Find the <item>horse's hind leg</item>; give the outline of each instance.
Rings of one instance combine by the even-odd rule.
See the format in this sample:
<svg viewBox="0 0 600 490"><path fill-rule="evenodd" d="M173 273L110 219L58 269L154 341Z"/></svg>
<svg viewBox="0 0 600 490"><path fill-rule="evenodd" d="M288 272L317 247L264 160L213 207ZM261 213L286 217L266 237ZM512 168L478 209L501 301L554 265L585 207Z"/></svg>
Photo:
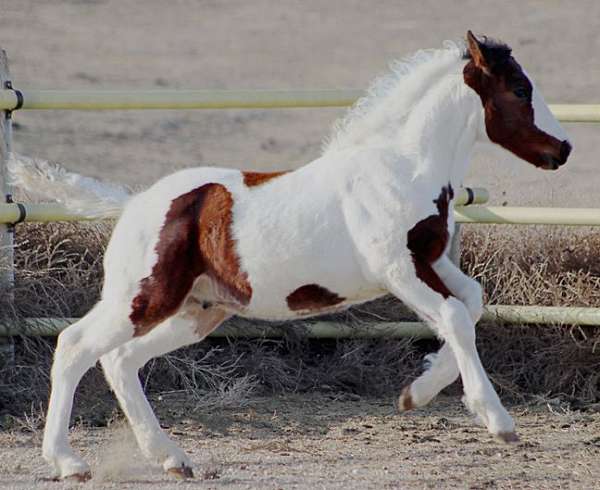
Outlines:
<svg viewBox="0 0 600 490"><path fill-rule="evenodd" d="M124 309L114 304L108 305L101 301L85 316L62 332L58 339L51 374L52 387L45 427L43 445L43 456L54 468L57 477L63 478L70 477L82 481L90 477L89 466L73 452L68 442L68 431L74 393L83 374L94 365L100 356L133 337L133 328Z"/></svg>
<svg viewBox="0 0 600 490"><path fill-rule="evenodd" d="M444 388L455 381L459 375L459 368L452 350L446 341L437 354L426 355L426 370L412 383L403 389L398 404L399 410L405 410L426 405ZM481 316L483 308L481 287L479 283L465 274L446 256L442 256L439 260L432 265L433 269L455 297L459 299L465 304L474 323L478 321Z"/></svg>
<svg viewBox="0 0 600 490"><path fill-rule="evenodd" d="M204 310L198 309L189 316L181 313L166 320L144 336L133 339L103 356L101 362L107 379L120 403L122 409L129 421L142 453L153 462L161 465L165 471L179 478L192 477L191 462L185 454L162 430L145 395L138 377L138 370L151 358L167 353L180 347L200 341L230 315L223 310L214 308Z"/></svg>

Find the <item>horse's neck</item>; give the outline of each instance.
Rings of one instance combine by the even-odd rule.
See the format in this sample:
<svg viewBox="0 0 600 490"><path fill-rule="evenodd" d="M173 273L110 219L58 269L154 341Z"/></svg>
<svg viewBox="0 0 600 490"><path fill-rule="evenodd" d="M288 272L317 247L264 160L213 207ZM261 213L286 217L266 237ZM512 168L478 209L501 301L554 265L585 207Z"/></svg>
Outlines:
<svg viewBox="0 0 600 490"><path fill-rule="evenodd" d="M393 150L407 164L412 163L412 179L430 182L434 187L445 185L450 182L456 187L460 186L467 172L471 154L482 120L481 104L476 94L464 82L462 72L466 60L457 59L451 63L445 64L439 71L430 73L430 78L421 82L422 91L409 110L399 117L394 117L395 111L390 110L397 101L391 100L389 105L382 110L380 105L374 114L366 116L367 123L361 125L362 130L369 129L360 139L351 131L342 137L359 146L387 147Z"/></svg>
<svg viewBox="0 0 600 490"><path fill-rule="evenodd" d="M403 168L397 169L404 177L412 174L412 178L437 187L452 183L455 188L461 185L467 171L473 146L480 133L483 122L481 103L475 92L464 84L463 71L466 62L458 50L451 50L438 56L431 55L428 61L414 67L414 71L400 77L395 87L383 89L382 98L377 102L377 95L369 96L363 104L358 104L347 119L336 130L324 153L332 154L349 149L372 148L387 148L401 160Z"/></svg>
<svg viewBox="0 0 600 490"><path fill-rule="evenodd" d="M468 169L471 153L477 137L481 115L481 105L476 96L464 83L461 69L450 73L431 88L413 109L406 121L398 130L396 139L398 151L409 156L415 164L413 178L426 180L436 186L446 185L449 181L456 187L461 185Z"/></svg>

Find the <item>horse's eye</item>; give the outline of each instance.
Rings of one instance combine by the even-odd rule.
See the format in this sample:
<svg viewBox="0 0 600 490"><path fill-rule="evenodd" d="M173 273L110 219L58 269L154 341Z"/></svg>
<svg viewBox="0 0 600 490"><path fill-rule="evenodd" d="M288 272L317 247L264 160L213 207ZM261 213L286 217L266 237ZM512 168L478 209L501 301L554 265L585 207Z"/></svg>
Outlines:
<svg viewBox="0 0 600 490"><path fill-rule="evenodd" d="M529 94L526 88L522 87L518 87L514 89L513 92L515 96L521 99L528 99L529 95Z"/></svg>

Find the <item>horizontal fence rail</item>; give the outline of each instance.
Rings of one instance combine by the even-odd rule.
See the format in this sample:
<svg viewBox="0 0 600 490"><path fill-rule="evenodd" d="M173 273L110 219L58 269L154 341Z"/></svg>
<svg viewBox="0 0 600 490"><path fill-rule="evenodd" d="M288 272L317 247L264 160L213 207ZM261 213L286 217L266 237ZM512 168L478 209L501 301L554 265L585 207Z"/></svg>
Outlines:
<svg viewBox="0 0 600 490"><path fill-rule="evenodd" d="M456 221L460 223L489 224L534 225L592 226L600 226L600 209L592 208L554 208L532 207L495 207L480 206L476 207L461 207L454 209Z"/></svg>
<svg viewBox="0 0 600 490"><path fill-rule="evenodd" d="M348 89L325 89L321 90L109 90L105 91L93 90L22 90L22 109L110 110L121 109L192 109L261 108L342 107L351 105L364 93L360 90ZM18 103L17 93L10 90L0 90L0 109L14 110Z"/></svg>
<svg viewBox="0 0 600 490"><path fill-rule="evenodd" d="M554 115L562 122L577 122L596 123L600 122L600 104L551 104L550 108Z"/></svg>
<svg viewBox="0 0 600 490"><path fill-rule="evenodd" d="M355 89L287 90L263 89L259 90L32 90L11 90L0 90L0 110L29 109L46 110L50 109L81 110L152 109L177 109L276 108L329 107L343 107L352 105L365 92ZM566 122L600 122L600 104L555 104L549 106L559 120Z"/></svg>
<svg viewBox="0 0 600 490"><path fill-rule="evenodd" d="M352 105L364 92L356 89L314 90L89 90L26 90L0 89L0 110L12 111L18 109L110 110L129 109L268 109L276 108L343 107ZM600 226L600 210L572 208L472 207L464 205L486 203L490 197L484 189L474 189L473 196L464 191L456 200L455 218L458 223L481 223L486 224ZM506 305L492 305L485 309L483 320L529 324L600 325L600 308L549 307ZM422 322L377 322L359 328L331 322L317 321L303 326L308 338L330 338L433 337L432 331ZM18 221L42 222L94 220L115 218L117 214L98 216L87 216L70 210L59 204L12 204L0 204L0 223L12 224ZM0 325L0 337L10 335L55 335L77 319L63 318L28 318L20 325ZM600 104L556 104L549 106L555 116L563 122L600 123ZM225 324L211 336L277 337L283 334L282 329L258 326L243 329Z"/></svg>
<svg viewBox="0 0 600 490"><path fill-rule="evenodd" d="M546 225L583 226L600 226L600 209L582 208L548 208L464 206L464 203L457 203L454 211L456 222L466 224ZM103 219L114 219L118 217L118 213L90 216L72 211L59 204L52 203L46 204L27 204L21 204L27 215L23 221L28 222L83 221L89 221ZM17 222L22 214L18 204L0 204L0 223L10 224Z"/></svg>
<svg viewBox="0 0 600 490"><path fill-rule="evenodd" d="M506 323L561 325L600 325L600 308L595 308L489 305L485 308L482 321L498 321ZM436 337L434 333L425 323L414 321L392 322L370 322L362 326L349 326L338 322L316 321L301 325L306 337L315 339L324 338L401 338L405 337L426 338ZM21 324L0 324L0 337L15 335L56 336L68 326L78 320L78 318L28 318ZM214 338L231 337L263 337L272 338L285 336L285 328L264 326L248 326L240 327L226 323L209 335Z"/></svg>
<svg viewBox="0 0 600 490"><path fill-rule="evenodd" d="M58 203L41 203L37 204L27 203L6 203L0 205L0 223L31 222L77 221L85 221L101 219L113 219L117 217L119 213L105 214L101 216L90 216L73 211ZM481 204L486 203L489 199L489 194L487 190L483 188L465 188L459 192L454 202L455 206L464 206L472 204Z"/></svg>

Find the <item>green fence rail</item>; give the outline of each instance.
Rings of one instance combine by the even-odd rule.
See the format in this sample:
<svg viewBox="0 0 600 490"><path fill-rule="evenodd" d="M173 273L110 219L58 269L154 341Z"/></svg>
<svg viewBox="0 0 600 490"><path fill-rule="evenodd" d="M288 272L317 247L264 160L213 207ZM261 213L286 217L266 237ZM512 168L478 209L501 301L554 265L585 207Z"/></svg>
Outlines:
<svg viewBox="0 0 600 490"><path fill-rule="evenodd" d="M28 109L33 110L92 110L167 109L220 109L235 108L239 109L258 108L266 109L279 108L326 107L343 107L352 105L365 92L355 89L285 90L264 89L260 90L34 90L24 89L20 90L6 89L0 91L0 110ZM600 122L600 104L555 104L549 106L559 120L566 122Z"/></svg>

